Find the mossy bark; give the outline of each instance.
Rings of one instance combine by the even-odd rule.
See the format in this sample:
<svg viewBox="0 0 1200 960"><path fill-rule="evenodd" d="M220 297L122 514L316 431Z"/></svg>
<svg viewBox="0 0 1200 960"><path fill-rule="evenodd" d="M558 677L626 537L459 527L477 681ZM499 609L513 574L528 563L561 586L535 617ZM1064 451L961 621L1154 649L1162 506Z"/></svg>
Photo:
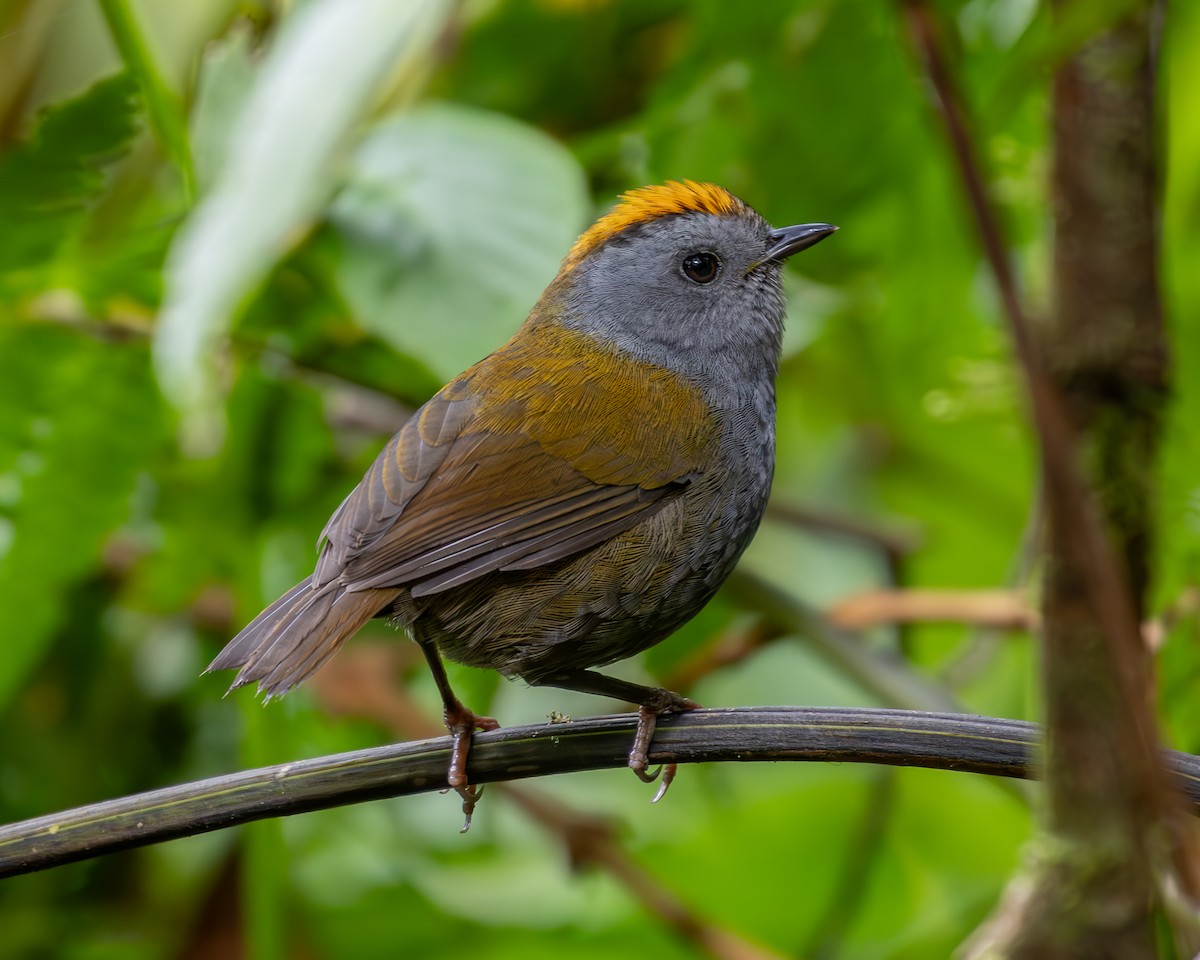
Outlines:
<svg viewBox="0 0 1200 960"><path fill-rule="evenodd" d="M1171 858L1183 833L1154 758L1153 665L1137 630L1149 581L1155 517L1156 458L1168 383L1169 359L1159 289L1159 147L1155 121L1155 3L1145 2L1073 52L1057 69L1053 89L1054 304L1039 338L1044 367L1062 408L1082 505L1062 499L1063 484L1049 476L1043 609L1047 803L1045 831L1034 843L1024 873L1011 885L1004 903L967 951L974 958L1147 958L1160 956L1164 890L1179 861ZM1118 586L1120 603L1106 606L1096 574L1095 539L1085 536L1083 517L1107 540L1108 587ZM1111 622L1112 609L1124 611L1123 625Z"/></svg>

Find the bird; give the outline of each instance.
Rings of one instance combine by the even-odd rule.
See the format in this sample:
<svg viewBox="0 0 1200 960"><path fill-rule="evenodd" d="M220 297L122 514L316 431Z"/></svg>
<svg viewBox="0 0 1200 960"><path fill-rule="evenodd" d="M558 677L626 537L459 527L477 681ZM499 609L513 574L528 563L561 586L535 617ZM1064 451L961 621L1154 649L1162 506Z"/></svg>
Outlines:
<svg viewBox="0 0 1200 960"><path fill-rule="evenodd" d="M578 238L522 325L507 343L450 381L405 422L321 530L314 570L233 637L207 670L237 669L230 690L254 682L265 699L279 696L312 675L366 622L379 616L406 630L423 652L441 697L452 748L446 782L462 797L467 829L479 792L468 780L467 761L473 733L498 728L497 720L469 711L451 689L442 658L541 685L605 696L640 705L628 766L644 781L656 779L647 758L658 716L699 706L681 694L608 676L595 670L658 644L698 612L729 575L760 523L769 495L775 460L775 389L786 308L781 272L787 258L820 242L839 228L821 221L776 229L743 200L714 183L678 180L631 189ZM674 765L666 765L656 801L674 776Z"/></svg>

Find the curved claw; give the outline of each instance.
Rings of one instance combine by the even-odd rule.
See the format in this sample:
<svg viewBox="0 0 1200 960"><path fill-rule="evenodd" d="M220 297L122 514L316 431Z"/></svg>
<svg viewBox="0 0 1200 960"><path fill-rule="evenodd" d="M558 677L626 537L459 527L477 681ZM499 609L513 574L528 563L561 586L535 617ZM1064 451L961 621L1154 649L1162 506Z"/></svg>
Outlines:
<svg viewBox="0 0 1200 960"><path fill-rule="evenodd" d="M473 734L476 730L487 731L499 729L500 725L494 718L475 714L463 706L460 702L456 701L446 708L444 718L453 742L447 777L449 788L455 790L462 800L462 810L465 818L460 833L466 833L470 828L475 807L483 793L483 787L474 788L469 783L466 766Z"/></svg>
<svg viewBox="0 0 1200 960"><path fill-rule="evenodd" d="M674 779L677 771L677 764L672 763L663 765L660 769L662 772L662 781L651 802L656 804L663 798Z"/></svg>
<svg viewBox="0 0 1200 960"><path fill-rule="evenodd" d="M455 789L462 799L462 811L464 815L464 822L459 834L465 834L470 828L475 806L484 793L484 785L478 787L464 786Z"/></svg>
<svg viewBox="0 0 1200 960"><path fill-rule="evenodd" d="M667 704L665 708L656 703L643 705L640 710L638 724L630 754L628 764L638 778L647 784L653 782L661 776L661 783L652 801L656 803L665 795L677 772L677 765L673 763L662 765L651 772L647 772L648 760L648 753L656 728L658 715L662 712L679 712L697 708L698 704L667 691L662 691Z"/></svg>

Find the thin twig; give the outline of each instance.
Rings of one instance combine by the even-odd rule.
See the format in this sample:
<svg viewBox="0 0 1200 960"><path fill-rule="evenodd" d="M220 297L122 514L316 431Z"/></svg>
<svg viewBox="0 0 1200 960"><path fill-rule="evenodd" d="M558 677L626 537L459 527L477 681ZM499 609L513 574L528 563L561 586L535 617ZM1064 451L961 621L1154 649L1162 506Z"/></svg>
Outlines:
<svg viewBox="0 0 1200 960"><path fill-rule="evenodd" d="M926 0L900 0L912 41L924 62L1025 378L1041 459L1048 534L1044 601L1044 668L1049 748L1048 818L1054 844L1008 888L1004 901L965 950L969 956L1091 956L1153 950L1163 889L1175 885L1195 897L1194 832L1180 820L1159 755L1151 661L1141 637L1139 619L1152 526L1144 514L1130 518L1126 504L1145 502L1167 370L1157 279L1156 160L1151 3L1139 2L1094 27L1058 68L1053 84L1056 316L1055 377L1051 376L1022 307L998 216L987 195L959 87L949 65L938 21ZM1176 935L1196 942L1194 918L1171 924ZM1089 10L1089 3L1055 4L1055 12ZM1105 902L1104 917L1086 904Z"/></svg>
<svg viewBox="0 0 1200 960"><path fill-rule="evenodd" d="M127 0L97 0L112 38L126 66L140 86L152 127L167 153L177 166L183 186L186 200L190 203L195 193L194 169L182 100L168 87L157 66L136 17Z"/></svg>
<svg viewBox="0 0 1200 960"><path fill-rule="evenodd" d="M206 832L269 817L288 815L363 801L445 789L451 740L442 737L250 770L94 804L0 828L0 877L20 874L125 849ZM651 762L690 762L792 760L877 763L947 769L1018 778L1029 778L1037 728L1025 722L951 714L893 710L782 707L700 710L661 719L650 756ZM636 713L574 721L517 727L476 735L471 754L471 781L486 783L626 765ZM1200 759L1173 753L1171 762L1181 787L1194 802L1200 802Z"/></svg>
<svg viewBox="0 0 1200 960"><path fill-rule="evenodd" d="M759 611L768 623L787 633L799 636L810 642L815 650L886 705L903 709L959 711L963 709L949 692L919 674L901 657L893 651L869 647L853 634L835 627L819 610L804 603L780 588L740 568L731 576L727 587L746 609Z"/></svg>
<svg viewBox="0 0 1200 960"><path fill-rule="evenodd" d="M920 538L913 532L884 529L859 521L853 518L790 504L772 502L768 507L767 518L772 518L815 532L844 538L864 544L882 554L888 570L888 581L893 586L899 586L902 581L902 568L905 558L919 547Z"/></svg>
<svg viewBox="0 0 1200 960"><path fill-rule="evenodd" d="M830 622L841 628L859 630L882 624L901 622L945 622L1025 630L1035 629L1040 621L1037 611L1031 608L1021 592L1010 590L937 590L927 589L883 590L875 589L854 594L835 603L827 612Z"/></svg>
<svg viewBox="0 0 1200 960"><path fill-rule="evenodd" d="M1144 671L1128 653L1140 644L1138 622L1121 566L1116 559L1075 463L1075 439L1059 392L1046 374L1019 296L1000 222L988 197L983 174L970 136L962 100L938 38L933 16L922 0L901 0L909 27L933 86L987 262L994 278L1019 361L1024 370L1042 457L1047 499L1078 537L1080 559L1088 573L1086 585L1089 597L1110 647L1115 664L1130 667L1114 671L1126 704L1141 703L1145 696ZM1155 732L1147 728L1145 711L1133 710L1130 718L1152 767ZM1142 771L1153 780L1152 769Z"/></svg>
<svg viewBox="0 0 1200 960"><path fill-rule="evenodd" d="M746 660L766 646L788 634L779 624L758 618L748 624L743 624L719 634L710 642L685 659L667 675L660 678L659 682L668 689L686 694L703 678L717 671Z"/></svg>

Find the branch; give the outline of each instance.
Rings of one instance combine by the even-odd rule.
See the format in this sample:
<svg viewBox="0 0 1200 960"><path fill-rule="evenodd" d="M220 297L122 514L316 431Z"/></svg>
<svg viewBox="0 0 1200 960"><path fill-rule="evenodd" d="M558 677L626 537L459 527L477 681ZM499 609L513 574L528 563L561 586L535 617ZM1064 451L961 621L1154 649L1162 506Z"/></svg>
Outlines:
<svg viewBox="0 0 1200 960"><path fill-rule="evenodd" d="M860 543L879 551L882 555L888 570L889 579L891 586L899 586L902 580L901 571L906 557L915 551L919 545L920 539L913 530L894 530L873 526L848 516L842 516L797 505L772 502L767 509L768 516L777 520L818 533L842 538Z"/></svg>
<svg viewBox="0 0 1200 960"><path fill-rule="evenodd" d="M761 617L747 625L736 625L731 629L714 637L704 646L696 650L668 673L660 678L661 685L667 689L686 693L703 679L713 673L746 660L765 647L789 635L788 631L778 624Z"/></svg>
<svg viewBox="0 0 1200 960"><path fill-rule="evenodd" d="M874 589L853 594L835 603L826 613L832 624L843 629L860 630L882 624L898 622L937 622L966 624L1016 630L1032 630L1039 626L1040 619L1036 611L1031 608L1020 591L1003 590Z"/></svg>
<svg viewBox="0 0 1200 960"><path fill-rule="evenodd" d="M488 806L496 799L504 799L561 843L573 868L595 868L606 872L647 912L700 953L716 960L783 960L779 955L710 919L689 904L626 849L619 822L610 817L577 810L541 789L509 783L494 783L489 791ZM322 707L332 713L367 719L383 726L399 739L439 737L445 727L440 719L434 720L411 700L405 687L394 680L404 672L400 661L421 657L414 644L356 644L354 649L345 651L314 678L314 688Z"/></svg>
<svg viewBox="0 0 1200 960"><path fill-rule="evenodd" d="M364 801L445 790L451 739L440 737L255 769L89 805L0 828L0 877L12 876L135 847L203 833L269 817L289 815ZM767 707L700 710L661 718L649 758L655 763L784 760L834 763L859 762L953 770L1011 778L1030 778L1038 728L1022 721L962 715L858 708ZM470 761L472 782L480 784L587 770L624 767L637 718L635 713L566 722L515 727L475 735ZM1166 755L1178 787L1193 806L1200 806L1200 758L1175 752Z"/></svg>
<svg viewBox="0 0 1200 960"><path fill-rule="evenodd" d="M923 0L901 0L909 28L932 83L987 262L994 278L1020 364L1024 371L1042 459L1047 499L1076 536L1090 602L1101 614L1102 630L1117 664L1130 659L1127 649L1140 647L1138 620L1125 577L1094 508L1094 504L1075 461L1075 433L1068 419L1060 392L1046 373L1019 296L1000 221L988 197L984 177L970 134L962 97L943 51L934 17ZM1117 672L1127 703L1135 703L1145 694L1136 668ZM1152 745L1156 736L1139 714L1130 718L1143 745Z"/></svg>
<svg viewBox="0 0 1200 960"><path fill-rule="evenodd" d="M1053 95L1055 238L1055 313L1045 343L1037 345L1020 301L999 219L989 200L957 79L951 69L936 16L927 0L901 0L910 33L928 73L1025 378L1041 456L1048 530L1043 609L1044 684L1048 730L1048 836L1023 876L1016 877L998 911L969 944L965 955L976 957L1146 955L1160 937L1155 923L1165 905L1164 890L1195 896L1194 833L1181 822L1161 763L1153 704L1152 664L1138 627L1147 581L1153 523L1148 511L1167 374L1166 349L1158 287L1157 150L1154 110L1154 0L1132 0L1085 36L1055 72ZM1171 923L1178 938L1200 943L1193 917ZM1092 5L1059 0L1053 12L1069 16Z"/></svg>
<svg viewBox="0 0 1200 960"><path fill-rule="evenodd" d="M814 650L883 703L896 708L925 711L929 710L959 713L964 712L951 694L913 669L911 665L894 651L874 649L852 633L837 628L817 609L804 603L777 586L743 569L737 569L725 586L745 609L758 611L767 623L786 633L794 634L807 640Z"/></svg>

